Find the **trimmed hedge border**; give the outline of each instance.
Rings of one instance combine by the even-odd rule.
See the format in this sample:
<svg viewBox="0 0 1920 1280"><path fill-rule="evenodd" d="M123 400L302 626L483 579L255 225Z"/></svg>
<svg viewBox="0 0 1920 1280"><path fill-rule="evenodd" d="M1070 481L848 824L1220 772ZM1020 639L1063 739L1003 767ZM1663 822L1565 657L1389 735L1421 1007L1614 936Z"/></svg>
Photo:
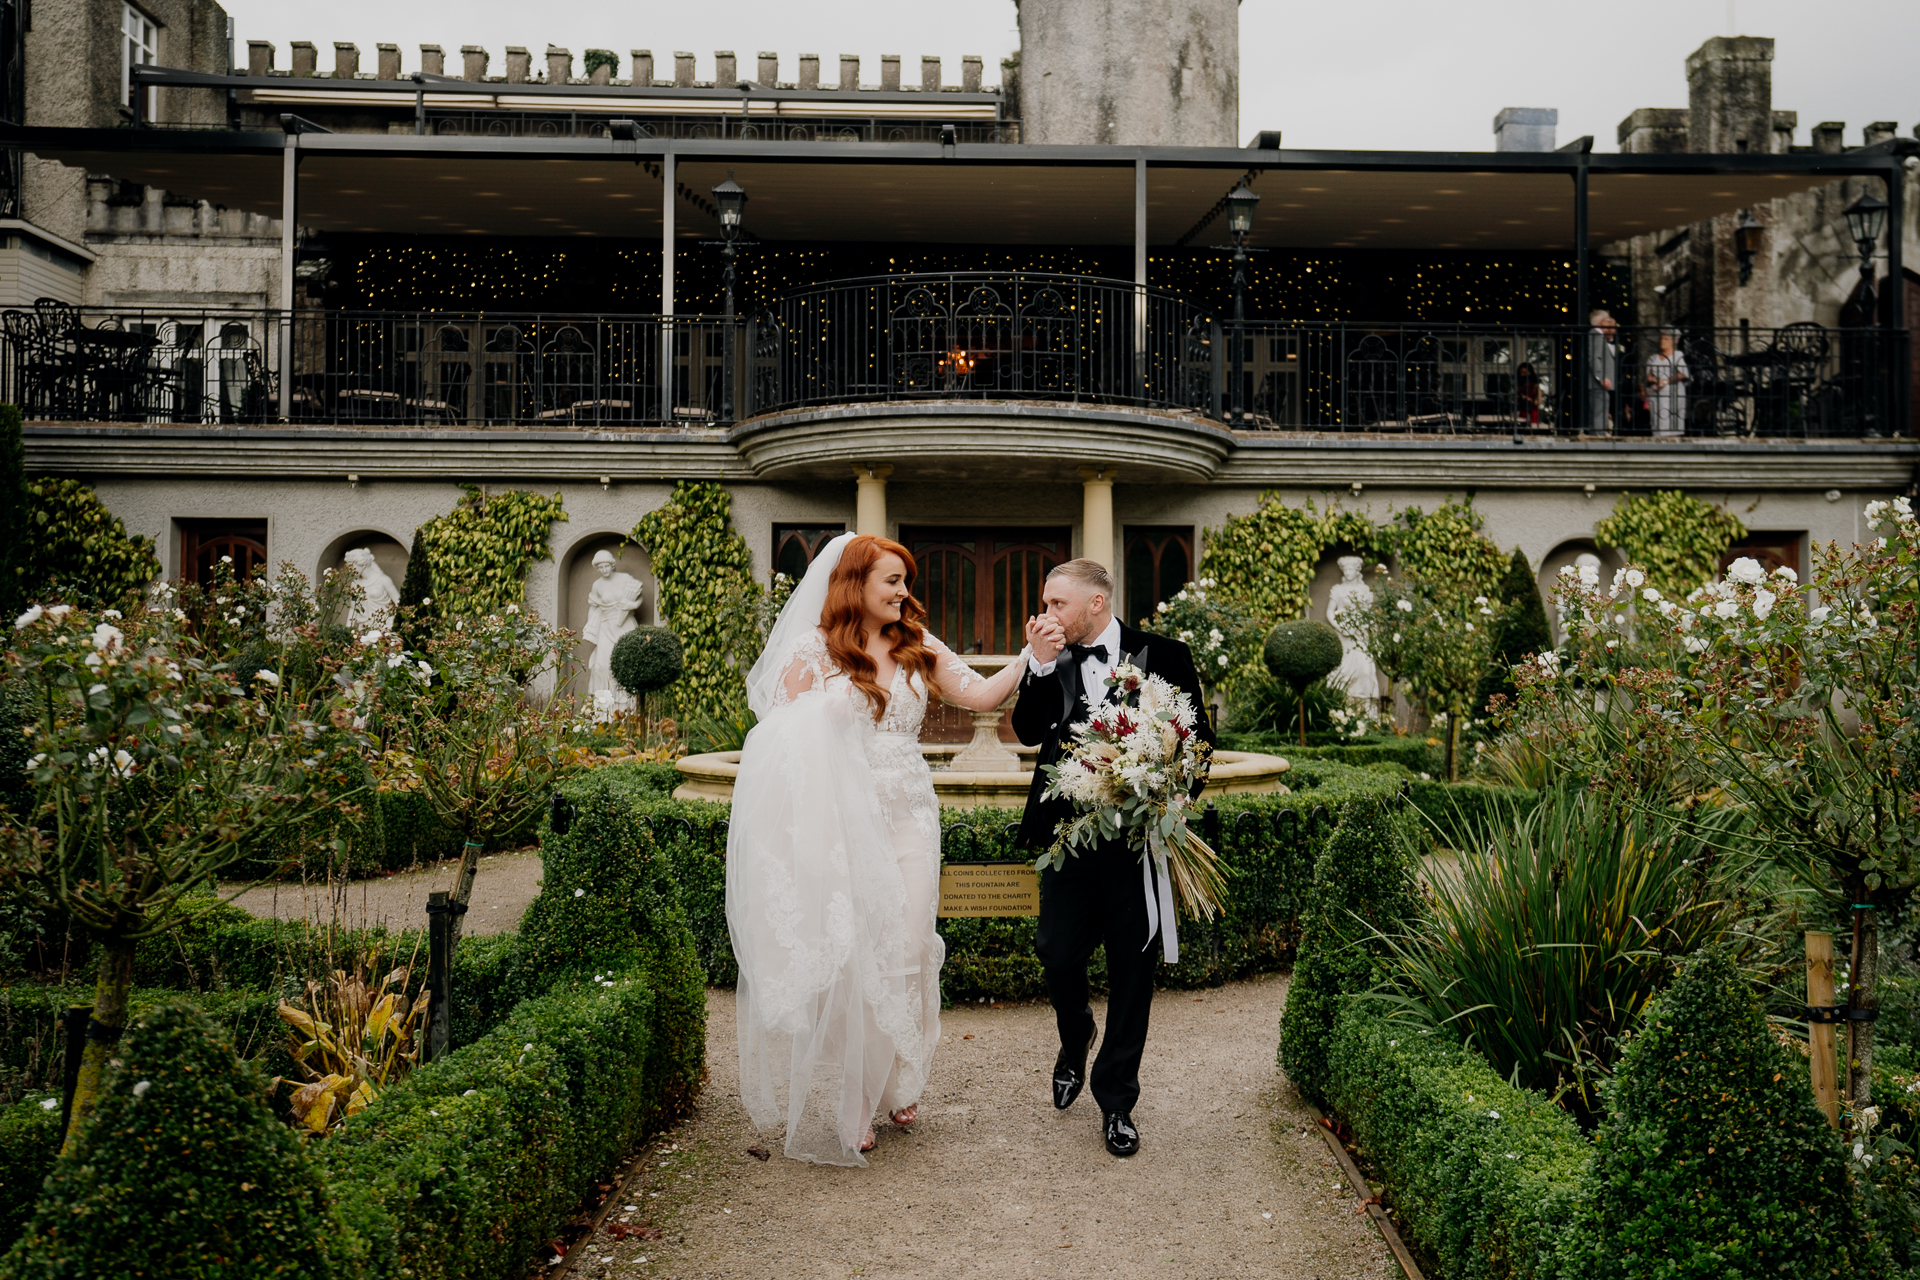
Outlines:
<svg viewBox="0 0 1920 1280"><path fill-rule="evenodd" d="M1388 797L1401 787L1404 773L1317 761L1301 764L1288 775L1293 793L1220 796L1202 826L1231 871L1227 911L1211 925L1188 924L1182 938L1182 961L1158 974L1161 986L1178 989L1202 988L1280 966L1296 942L1298 918L1317 857L1341 805L1362 795ZM661 765L615 765L571 779L558 790L577 807L589 794L615 794L646 826L671 861L701 963L711 984L730 987L738 978L724 911L724 857L728 808L723 802L674 799L659 788ZM1040 997L1046 989L1034 950L1035 918L941 919L939 927L948 949L941 977L943 994L950 1000ZM1031 862L1033 854L1012 841L1019 810L978 808L941 810L943 860L954 862ZM1089 975L1097 988L1104 989L1104 956L1097 953Z"/></svg>
<svg viewBox="0 0 1920 1280"><path fill-rule="evenodd" d="M1541 1094L1506 1083L1481 1059L1452 1040L1389 1022L1360 999L1348 999L1336 1019L1329 1051L1328 1099L1386 1185L1400 1223L1436 1272L1453 1280L1550 1280L1558 1275L1555 1253L1558 1232L1579 1203L1581 1178L1592 1159L1592 1147L1569 1116Z"/></svg>
<svg viewBox="0 0 1920 1280"><path fill-rule="evenodd" d="M0 1255L13 1242L31 1216L61 1143L60 1114L57 1094L49 1095L57 1104L50 1110L42 1105L47 1099L37 1094L0 1111Z"/></svg>

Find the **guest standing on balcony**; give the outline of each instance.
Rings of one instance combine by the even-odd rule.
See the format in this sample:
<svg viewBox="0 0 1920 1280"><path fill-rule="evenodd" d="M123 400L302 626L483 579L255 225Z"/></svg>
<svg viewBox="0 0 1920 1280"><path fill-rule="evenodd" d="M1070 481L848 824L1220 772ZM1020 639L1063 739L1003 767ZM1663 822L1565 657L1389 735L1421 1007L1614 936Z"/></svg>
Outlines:
<svg viewBox="0 0 1920 1280"><path fill-rule="evenodd" d="M1659 335L1659 350L1647 360L1645 378L1652 435L1656 437L1676 437L1684 435L1687 403L1686 384L1688 373L1685 357L1677 348L1677 330L1665 329Z"/></svg>
<svg viewBox="0 0 1920 1280"><path fill-rule="evenodd" d="M1542 390L1536 370L1530 363L1522 363L1517 368L1515 378L1516 407L1519 421L1525 425L1537 426L1540 421Z"/></svg>
<svg viewBox="0 0 1920 1280"><path fill-rule="evenodd" d="M918 737L933 691L957 706L982 711L1000 706L1027 665L1024 657L984 679L924 628L926 610L912 595L915 563L904 545L869 535L842 534L824 547L787 603L748 678L748 703L760 719L744 743L734 795L726 858L726 915L738 964L737 1017L742 1098L756 1127L786 1130L785 1154L796 1159L859 1166L876 1141L873 1120L881 1108L900 1129L913 1124L938 1038L943 941L936 930L940 849L939 807Z"/></svg>
<svg viewBox="0 0 1920 1280"><path fill-rule="evenodd" d="M1589 434L1604 435L1610 432L1612 420L1612 400L1617 377L1618 356L1614 340L1618 328L1614 319L1606 310L1594 310L1590 316L1591 328L1588 337L1587 367L1589 383L1585 430Z"/></svg>

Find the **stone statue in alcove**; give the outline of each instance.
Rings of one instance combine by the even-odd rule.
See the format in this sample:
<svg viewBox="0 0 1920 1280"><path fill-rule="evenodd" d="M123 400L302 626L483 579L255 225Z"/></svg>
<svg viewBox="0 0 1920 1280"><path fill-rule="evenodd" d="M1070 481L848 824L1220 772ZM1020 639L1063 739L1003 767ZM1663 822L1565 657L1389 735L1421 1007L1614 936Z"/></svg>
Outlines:
<svg viewBox="0 0 1920 1280"><path fill-rule="evenodd" d="M616 555L605 548L594 555L593 562L597 578L589 592L587 618L581 634L584 642L594 647L588 663L588 693L594 703L596 716L634 709L635 698L615 682L611 670L611 658L616 641L639 626L634 614L641 606L645 589L637 578L616 569Z"/></svg>
<svg viewBox="0 0 1920 1280"><path fill-rule="evenodd" d="M1371 710L1379 695L1379 676L1377 666L1365 649L1356 621L1345 616L1372 606L1375 595L1362 577L1362 558L1355 555L1346 555L1336 560L1343 579L1333 586L1328 596L1327 619L1341 635L1343 650L1341 665L1328 677L1328 683L1345 689L1351 697L1365 701Z"/></svg>
<svg viewBox="0 0 1920 1280"><path fill-rule="evenodd" d="M345 564L354 570L361 595L351 606L348 622L351 627L358 627L370 622L384 610L389 618L400 603L399 589L393 581L378 565L370 548L361 547L347 551L343 557Z"/></svg>

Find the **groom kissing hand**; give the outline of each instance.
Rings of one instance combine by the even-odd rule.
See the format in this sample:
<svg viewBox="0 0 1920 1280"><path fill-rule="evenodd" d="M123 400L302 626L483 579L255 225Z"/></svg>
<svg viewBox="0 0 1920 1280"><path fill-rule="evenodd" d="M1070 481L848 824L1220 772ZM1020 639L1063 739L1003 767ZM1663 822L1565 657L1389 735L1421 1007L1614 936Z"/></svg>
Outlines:
<svg viewBox="0 0 1920 1280"><path fill-rule="evenodd" d="M1064 866L1043 871L1036 951L1041 960L1061 1042L1052 1079L1054 1105L1065 1110L1089 1082L1103 1115L1103 1134L1110 1153L1124 1158L1138 1151L1140 1137L1130 1114L1139 1096L1138 1070L1147 1034L1156 959L1153 946L1163 933L1150 924L1148 904L1158 892L1152 864L1122 838L1068 856ZM1042 799L1048 782L1043 766L1058 762L1074 731L1107 699L1106 677L1123 659L1186 692L1199 712L1195 729L1210 745L1215 741L1191 653L1180 641L1128 628L1113 616L1114 582L1106 568L1091 559L1075 559L1052 569L1044 588L1045 613L1029 619L1024 632L1031 651L1010 721L1020 742L1038 745L1038 761L1018 836L1025 847L1042 851L1053 844L1057 825L1076 816L1071 801ZM1099 1033L1090 1005L1087 966L1094 949L1105 944L1110 984L1105 1041L1088 1072L1088 1057Z"/></svg>

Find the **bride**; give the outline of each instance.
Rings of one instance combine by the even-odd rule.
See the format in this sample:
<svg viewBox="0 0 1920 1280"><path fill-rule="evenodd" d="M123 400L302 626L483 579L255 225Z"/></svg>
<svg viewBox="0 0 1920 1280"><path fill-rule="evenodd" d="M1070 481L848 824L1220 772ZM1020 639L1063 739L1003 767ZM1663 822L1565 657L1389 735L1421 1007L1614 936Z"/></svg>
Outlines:
<svg viewBox="0 0 1920 1280"><path fill-rule="evenodd" d="M990 679L981 677L924 628L925 608L912 596L915 562L905 547L882 537L842 534L824 547L786 605L748 679L749 702L759 721L746 740L734 793L726 862L726 914L739 969L737 1009L742 1099L756 1127L786 1129L785 1153L794 1159L863 1166L879 1108L902 1128L914 1121L937 1039L943 941L936 932L940 837L937 801L918 739L931 692L973 711L995 708L1010 694L1025 664L1018 660Z"/></svg>

